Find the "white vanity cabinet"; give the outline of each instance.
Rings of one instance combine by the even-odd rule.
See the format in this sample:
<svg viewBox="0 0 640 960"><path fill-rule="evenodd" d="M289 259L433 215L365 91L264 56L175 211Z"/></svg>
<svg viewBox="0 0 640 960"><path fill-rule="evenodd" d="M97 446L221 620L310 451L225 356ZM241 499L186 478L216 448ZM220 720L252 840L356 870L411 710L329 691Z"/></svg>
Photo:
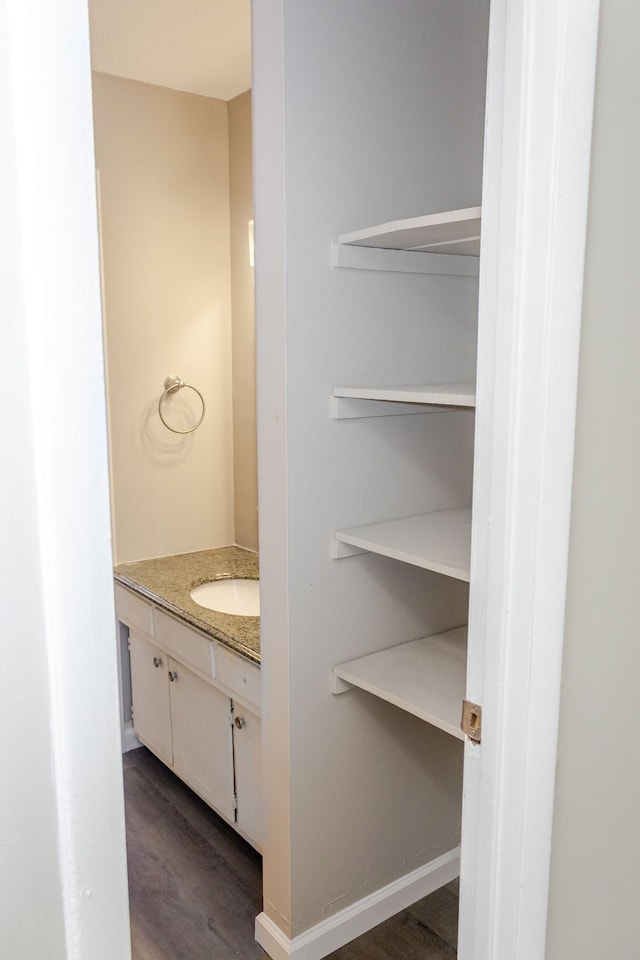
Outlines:
<svg viewBox="0 0 640 960"><path fill-rule="evenodd" d="M234 793L231 703L227 696L141 636L131 633L129 640L131 663L133 713L133 727L137 737L208 803L229 821L234 820Z"/></svg>
<svg viewBox="0 0 640 960"><path fill-rule="evenodd" d="M169 767L220 815L232 825L256 848L260 849L262 800L261 783L260 669L224 646L154 606L150 602L116 583L116 608L118 620L129 629L133 730L138 739Z"/></svg>

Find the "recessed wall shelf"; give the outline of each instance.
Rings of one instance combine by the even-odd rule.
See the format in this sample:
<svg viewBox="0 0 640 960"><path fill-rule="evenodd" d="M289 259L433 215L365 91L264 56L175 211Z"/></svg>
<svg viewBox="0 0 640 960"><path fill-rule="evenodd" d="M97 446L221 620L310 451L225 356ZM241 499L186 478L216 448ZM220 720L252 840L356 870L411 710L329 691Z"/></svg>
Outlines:
<svg viewBox="0 0 640 960"><path fill-rule="evenodd" d="M376 553L468 582L470 576L471 508L457 508L440 511L338 531L334 535L334 558L339 559L365 552Z"/></svg>
<svg viewBox="0 0 640 960"><path fill-rule="evenodd" d="M475 407L475 385L470 382L457 382L414 386L358 387L336 387L333 392L332 403L332 418L343 419L437 412L443 409Z"/></svg>
<svg viewBox="0 0 640 960"><path fill-rule="evenodd" d="M460 727L462 701L465 695L466 671L467 627L460 627L453 630L405 643L335 666L333 670L333 693L340 694L355 686L387 701L463 741L464 735Z"/></svg>

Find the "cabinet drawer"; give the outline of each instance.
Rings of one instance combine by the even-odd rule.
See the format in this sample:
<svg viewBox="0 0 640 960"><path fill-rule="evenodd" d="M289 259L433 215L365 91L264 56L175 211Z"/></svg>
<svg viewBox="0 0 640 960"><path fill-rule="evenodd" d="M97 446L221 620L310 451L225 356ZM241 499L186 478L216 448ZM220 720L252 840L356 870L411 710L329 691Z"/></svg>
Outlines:
<svg viewBox="0 0 640 960"><path fill-rule="evenodd" d="M228 689L259 708L261 702L260 667L235 654L222 645L218 643L216 654L217 678Z"/></svg>
<svg viewBox="0 0 640 960"><path fill-rule="evenodd" d="M136 628L149 636L153 636L153 624L151 604L115 582L115 591L116 613L118 620L131 628Z"/></svg>
<svg viewBox="0 0 640 960"><path fill-rule="evenodd" d="M155 639L172 654L195 667L213 679L216 675L216 662L213 642L199 633L195 629L176 620L162 611L155 609L153 613L154 631Z"/></svg>

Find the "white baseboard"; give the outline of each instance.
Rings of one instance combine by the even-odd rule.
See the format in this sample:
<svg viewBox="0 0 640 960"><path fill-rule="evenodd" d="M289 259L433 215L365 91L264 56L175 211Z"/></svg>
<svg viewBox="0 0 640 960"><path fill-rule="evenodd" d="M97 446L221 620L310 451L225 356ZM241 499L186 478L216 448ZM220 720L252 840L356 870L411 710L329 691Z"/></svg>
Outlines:
<svg viewBox="0 0 640 960"><path fill-rule="evenodd" d="M456 848L438 858L367 896L292 939L288 938L272 920L263 912L256 919L255 937L259 944L273 960L321 960L329 954L457 877L459 873L460 849Z"/></svg>
<svg viewBox="0 0 640 960"><path fill-rule="evenodd" d="M136 736L133 730L133 724L130 722L125 724L122 731L122 750L123 754L129 751L140 747L141 743Z"/></svg>

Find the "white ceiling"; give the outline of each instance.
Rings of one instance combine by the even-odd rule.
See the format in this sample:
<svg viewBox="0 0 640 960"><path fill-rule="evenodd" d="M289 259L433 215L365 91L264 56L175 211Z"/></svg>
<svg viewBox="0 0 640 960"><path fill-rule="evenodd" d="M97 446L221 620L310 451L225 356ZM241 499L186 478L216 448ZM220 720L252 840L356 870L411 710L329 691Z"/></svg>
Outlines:
<svg viewBox="0 0 640 960"><path fill-rule="evenodd" d="M251 87L250 0L89 0L91 34L92 66L94 70L144 82L224 100L229 100Z"/></svg>

